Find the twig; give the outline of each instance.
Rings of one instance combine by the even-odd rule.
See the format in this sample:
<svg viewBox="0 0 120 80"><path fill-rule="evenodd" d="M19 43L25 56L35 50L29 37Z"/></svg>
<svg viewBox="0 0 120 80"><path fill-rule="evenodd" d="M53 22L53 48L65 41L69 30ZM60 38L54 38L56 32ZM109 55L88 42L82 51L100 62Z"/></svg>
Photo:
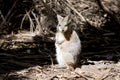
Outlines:
<svg viewBox="0 0 120 80"><path fill-rule="evenodd" d="M77 11L73 6L69 0L66 1L69 3L65 3L65 1L63 1L65 4L77 14L78 14L79 18L80 16L81 21L86 22L86 20L82 15L82 14Z"/></svg>
<svg viewBox="0 0 120 80"><path fill-rule="evenodd" d="M5 19L0 9L0 15L3 21L5 21Z"/></svg>
<svg viewBox="0 0 120 80"><path fill-rule="evenodd" d="M43 33L43 31L42 24L41 26L38 16L37 18L35 14L32 10L31 12L35 19L37 25L36 26L35 30L36 32L38 28L38 30L42 36Z"/></svg>
<svg viewBox="0 0 120 80"><path fill-rule="evenodd" d="M30 10L28 13L26 10L26 15L27 15L30 21L30 32L33 32L33 29L35 26L33 22L31 17L30 16Z"/></svg>
<svg viewBox="0 0 120 80"><path fill-rule="evenodd" d="M26 13L22 19L20 27L21 30L22 28L22 26L25 19L27 15Z"/></svg>
<svg viewBox="0 0 120 80"><path fill-rule="evenodd" d="M0 27L2 27L10 15L15 6L17 2L17 0L16 0L11 8L8 12L5 18L0 25Z"/></svg>

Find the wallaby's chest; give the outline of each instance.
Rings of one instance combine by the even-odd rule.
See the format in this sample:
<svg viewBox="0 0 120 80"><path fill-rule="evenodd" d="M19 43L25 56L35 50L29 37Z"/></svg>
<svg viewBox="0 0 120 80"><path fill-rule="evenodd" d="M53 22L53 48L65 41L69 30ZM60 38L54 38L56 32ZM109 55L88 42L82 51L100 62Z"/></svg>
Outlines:
<svg viewBox="0 0 120 80"><path fill-rule="evenodd" d="M56 39L59 41L65 40L66 41L70 41L72 34L71 32L64 32L66 33L61 32L57 32L56 35Z"/></svg>
<svg viewBox="0 0 120 80"><path fill-rule="evenodd" d="M60 41L65 40L65 38L63 34L64 33L58 32L56 34L56 40Z"/></svg>

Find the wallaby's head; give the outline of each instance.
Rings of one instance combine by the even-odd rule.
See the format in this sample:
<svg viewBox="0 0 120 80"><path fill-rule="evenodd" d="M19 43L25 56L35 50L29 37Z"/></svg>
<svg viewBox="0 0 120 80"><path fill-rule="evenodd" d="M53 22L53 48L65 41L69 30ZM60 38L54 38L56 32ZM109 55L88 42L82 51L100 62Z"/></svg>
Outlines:
<svg viewBox="0 0 120 80"><path fill-rule="evenodd" d="M68 29L68 25L70 21L69 16L63 17L59 15L57 15L58 22L57 29L58 31L62 32L66 32Z"/></svg>
<svg viewBox="0 0 120 80"><path fill-rule="evenodd" d="M58 32L62 32L66 39L66 40L70 40L71 35L73 31L72 26L70 26L70 16L63 17L59 15L57 15L58 22L57 29Z"/></svg>

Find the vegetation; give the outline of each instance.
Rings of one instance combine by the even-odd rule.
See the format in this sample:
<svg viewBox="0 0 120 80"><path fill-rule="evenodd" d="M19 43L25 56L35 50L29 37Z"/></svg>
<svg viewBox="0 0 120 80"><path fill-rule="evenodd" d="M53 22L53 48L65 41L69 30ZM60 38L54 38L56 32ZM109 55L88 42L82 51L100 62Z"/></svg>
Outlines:
<svg viewBox="0 0 120 80"><path fill-rule="evenodd" d="M91 60L105 60L118 62L120 57L120 4L119 6L120 2L119 0L67 0L0 0L0 73L7 73L12 71L10 70L17 70L23 68L30 67L36 65L42 65L40 66L56 63L55 60L54 36L56 31L57 20L56 15L58 14L62 16L70 15L71 16L72 24L73 28L77 31L82 42L82 55L81 60L83 64L87 62L84 61Z"/></svg>

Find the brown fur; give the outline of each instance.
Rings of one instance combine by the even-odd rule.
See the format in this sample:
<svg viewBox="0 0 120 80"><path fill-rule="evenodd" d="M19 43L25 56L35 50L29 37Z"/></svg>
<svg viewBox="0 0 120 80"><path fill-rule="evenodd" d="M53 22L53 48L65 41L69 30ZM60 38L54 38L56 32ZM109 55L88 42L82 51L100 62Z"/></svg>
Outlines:
<svg viewBox="0 0 120 80"><path fill-rule="evenodd" d="M63 34L67 41L69 41L71 37L73 31L72 28L71 30L69 26L68 29L65 33L64 31Z"/></svg>

